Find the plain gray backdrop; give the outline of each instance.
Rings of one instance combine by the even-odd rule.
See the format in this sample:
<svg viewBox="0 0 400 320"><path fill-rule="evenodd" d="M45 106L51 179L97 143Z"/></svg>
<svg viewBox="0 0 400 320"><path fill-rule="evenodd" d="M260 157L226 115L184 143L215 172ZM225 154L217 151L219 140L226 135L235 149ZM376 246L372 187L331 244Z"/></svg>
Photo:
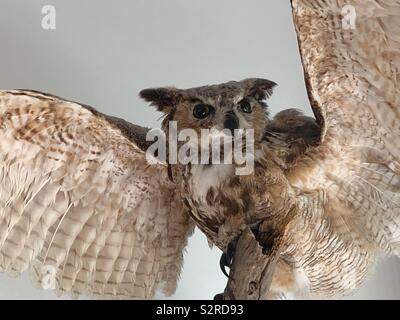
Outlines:
<svg viewBox="0 0 400 320"><path fill-rule="evenodd" d="M83 0L0 0L0 89L27 88L39 90L91 105L106 113L124 118L129 121L150 127L158 127L160 115L137 97L139 90L148 87L170 85L184 88L251 77L263 77L276 81L279 85L269 103L272 113L291 107L297 107L311 114L303 78L303 74L291 14L289 0L167 0L121 0L115 1ZM171 298L192 299L208 299L223 290L226 280L218 268L220 250L210 249L204 236L197 231L189 242L185 256L184 270L176 294ZM368 282L351 298L376 298L395 299L400 298L400 263L393 258L380 264ZM15 280L0 274L0 299L56 299L54 293L33 288L27 275ZM42 15L41 10L44 5L53 5L56 9L56 30L43 30L41 26Z"/></svg>

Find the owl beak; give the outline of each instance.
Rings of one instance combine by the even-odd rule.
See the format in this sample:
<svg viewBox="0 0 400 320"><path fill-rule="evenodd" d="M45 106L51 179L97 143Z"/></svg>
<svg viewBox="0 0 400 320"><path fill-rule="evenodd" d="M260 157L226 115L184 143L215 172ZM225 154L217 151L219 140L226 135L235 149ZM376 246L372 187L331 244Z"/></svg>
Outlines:
<svg viewBox="0 0 400 320"><path fill-rule="evenodd" d="M235 113L233 111L229 111L226 115L225 117L224 124L224 129L228 129L231 133L233 137L234 135L234 131L235 129L239 129L239 120Z"/></svg>

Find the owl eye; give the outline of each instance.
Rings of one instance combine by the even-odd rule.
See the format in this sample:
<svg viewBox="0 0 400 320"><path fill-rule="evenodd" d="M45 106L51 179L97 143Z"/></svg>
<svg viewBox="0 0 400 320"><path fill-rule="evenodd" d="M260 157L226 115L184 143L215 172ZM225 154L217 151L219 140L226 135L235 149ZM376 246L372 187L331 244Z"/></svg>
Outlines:
<svg viewBox="0 0 400 320"><path fill-rule="evenodd" d="M213 109L210 105L202 104L198 104L194 106L193 113L194 117L198 119L204 119L209 116Z"/></svg>
<svg viewBox="0 0 400 320"><path fill-rule="evenodd" d="M238 105L240 110L244 113L251 113L252 111L251 105L249 101L245 99L244 99L240 101Z"/></svg>

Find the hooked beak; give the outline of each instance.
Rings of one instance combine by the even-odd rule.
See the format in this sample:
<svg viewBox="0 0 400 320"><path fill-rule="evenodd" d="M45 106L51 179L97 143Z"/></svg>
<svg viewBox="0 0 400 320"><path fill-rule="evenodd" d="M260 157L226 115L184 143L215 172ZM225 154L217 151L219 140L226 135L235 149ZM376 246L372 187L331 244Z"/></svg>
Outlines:
<svg viewBox="0 0 400 320"><path fill-rule="evenodd" d="M233 137L234 135L234 131L235 129L239 129L239 120L235 113L232 111L230 111L226 113L224 123L224 129L229 129L232 135Z"/></svg>

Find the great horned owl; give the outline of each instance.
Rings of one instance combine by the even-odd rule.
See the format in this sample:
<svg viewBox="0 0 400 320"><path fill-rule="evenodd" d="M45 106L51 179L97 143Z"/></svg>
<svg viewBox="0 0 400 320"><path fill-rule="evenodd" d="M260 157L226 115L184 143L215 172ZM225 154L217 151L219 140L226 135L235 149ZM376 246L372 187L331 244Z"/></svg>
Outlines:
<svg viewBox="0 0 400 320"><path fill-rule="evenodd" d="M244 227L266 221L271 222L271 236L279 229L283 234L283 243L272 281L270 298L291 292L305 292L320 296L337 296L350 293L364 280L380 253L400 255L400 142L399 111L400 41L397 19L400 14L400 4L394 0L357 0L349 1L293 0L292 5L308 91L316 120L307 117L295 110L287 110L270 119L265 99L272 93L274 81L253 79L185 90L170 88L145 89L139 94L165 114L163 129L169 121L178 121L178 131L188 128L199 130L214 127L221 129L254 129L254 173L247 175L234 175L235 165L147 163L146 152L149 145L145 138L147 130L117 118L107 116L90 107L45 94L27 90L0 91L0 269L14 275L30 268L35 279L42 283L50 267L54 270L55 288L59 293L110 295L150 298L158 288L169 294L174 291L182 265L182 252L195 224L206 234L209 240L224 251ZM342 7L352 4L357 14L356 32L343 27Z"/></svg>

